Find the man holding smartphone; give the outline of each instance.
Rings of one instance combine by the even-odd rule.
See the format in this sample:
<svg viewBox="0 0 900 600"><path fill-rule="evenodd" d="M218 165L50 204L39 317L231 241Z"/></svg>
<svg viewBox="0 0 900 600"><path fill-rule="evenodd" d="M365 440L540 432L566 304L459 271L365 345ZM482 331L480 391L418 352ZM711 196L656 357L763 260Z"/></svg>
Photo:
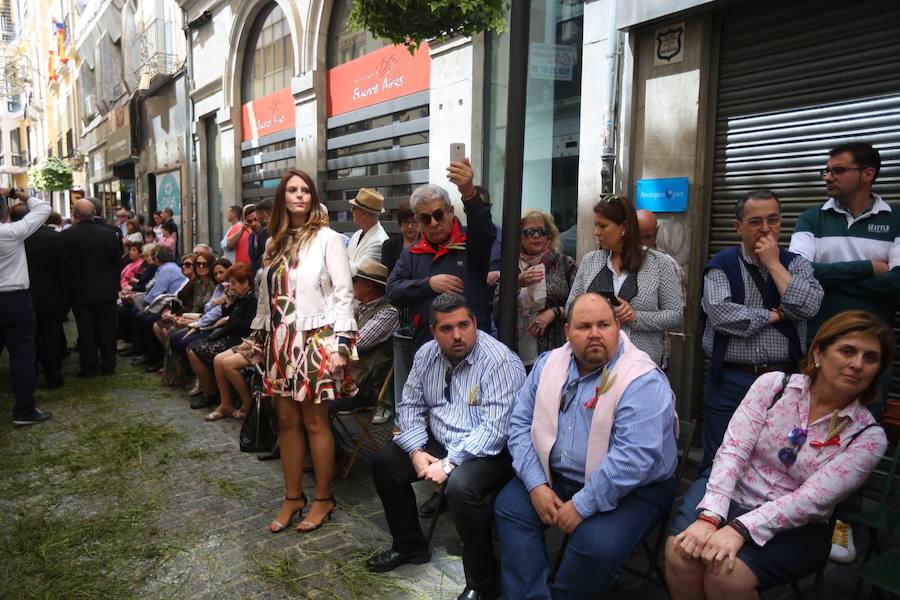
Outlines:
<svg viewBox="0 0 900 600"><path fill-rule="evenodd" d="M36 385L35 354L36 323L33 303L29 289L30 285L24 241L42 226L52 210L49 204L37 198L31 198L22 190L0 188L0 291L0 347L8 350L15 403L13 409L13 425L29 425L43 422L51 418L51 413L38 410L35 404L34 393ZM9 198L17 199L28 204L29 212L20 221L9 223Z"/></svg>

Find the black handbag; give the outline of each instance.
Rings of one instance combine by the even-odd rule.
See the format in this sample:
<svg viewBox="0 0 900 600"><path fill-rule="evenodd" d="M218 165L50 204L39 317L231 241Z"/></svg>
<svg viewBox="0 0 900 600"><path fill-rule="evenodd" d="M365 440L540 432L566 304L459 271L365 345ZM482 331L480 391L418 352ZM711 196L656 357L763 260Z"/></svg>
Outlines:
<svg viewBox="0 0 900 600"><path fill-rule="evenodd" d="M240 452L264 452L269 453L274 452L277 446L278 429L277 416L273 399L263 393L261 375L257 372L253 378L253 384L252 389L253 401L242 425L239 438Z"/></svg>

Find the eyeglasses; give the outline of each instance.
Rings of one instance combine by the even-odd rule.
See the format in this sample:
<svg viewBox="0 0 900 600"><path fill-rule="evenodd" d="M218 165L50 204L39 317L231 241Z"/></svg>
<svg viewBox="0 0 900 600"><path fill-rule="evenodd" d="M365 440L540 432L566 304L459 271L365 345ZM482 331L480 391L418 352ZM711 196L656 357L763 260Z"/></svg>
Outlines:
<svg viewBox="0 0 900 600"><path fill-rule="evenodd" d="M774 228L780 225L782 221L782 217L780 216L773 216L766 219L760 218L755 218L749 219L746 223L750 228L755 229L759 229L764 225L762 224L767 224L770 228Z"/></svg>
<svg viewBox="0 0 900 600"><path fill-rule="evenodd" d="M430 225L433 218L438 223L443 220L446 213L444 209L438 209L431 213L418 213L417 217L422 224L426 226Z"/></svg>
<svg viewBox="0 0 900 600"><path fill-rule="evenodd" d="M778 453L779 460L787 467L792 466L796 461L798 452L801 446L806 442L808 433L807 429L795 428L790 431L786 437L788 445L780 449Z"/></svg>
<svg viewBox="0 0 900 600"><path fill-rule="evenodd" d="M526 228L521 231L522 235L527 238L534 238L546 236L548 232L546 227L534 227L532 228Z"/></svg>
<svg viewBox="0 0 900 600"><path fill-rule="evenodd" d="M453 370L452 367L448 367L445 374L445 379L444 398L448 405L451 401L451 388L452 374Z"/></svg>
<svg viewBox="0 0 900 600"><path fill-rule="evenodd" d="M818 172L822 178L830 174L834 177L839 177L848 171L855 170L861 171L865 169L865 167L835 167L833 168L828 168L822 169Z"/></svg>
<svg viewBox="0 0 900 600"><path fill-rule="evenodd" d="M206 268L210 265L206 262L195 262L194 265L197 268L204 267L202 268Z"/></svg>
<svg viewBox="0 0 900 600"><path fill-rule="evenodd" d="M401 227L416 225L416 219L415 217L403 220L399 223Z"/></svg>

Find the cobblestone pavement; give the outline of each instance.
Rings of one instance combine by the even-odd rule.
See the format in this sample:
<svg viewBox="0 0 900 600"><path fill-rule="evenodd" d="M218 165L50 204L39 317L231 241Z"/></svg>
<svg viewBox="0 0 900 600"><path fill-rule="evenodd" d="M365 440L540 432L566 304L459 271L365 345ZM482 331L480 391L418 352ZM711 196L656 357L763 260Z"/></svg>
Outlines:
<svg viewBox="0 0 900 600"><path fill-rule="evenodd" d="M348 480L335 482L334 493L339 505L332 521L314 533L268 533L267 524L279 509L282 492L279 462L259 462L254 455L239 453L237 439L239 424L231 419L208 424L202 418L205 411L190 411L185 392L162 387L156 379L121 361L117 376L81 381L74 376L75 354L67 360L65 388L38 392L39 407L55 412L52 422L13 431L8 417L12 402L6 357L0 366L0 438L0 581L0 598L58 597L75 598L397 598L455 599L464 586L459 540L446 516L441 517L435 538L433 562L420 566L406 565L387 575L369 575L362 566L366 557L389 542L381 506L372 484L368 460L358 461ZM823 597L847 597L853 589L853 570L830 566ZM639 580L625 574L613 594L617 598L639 598ZM792 598L789 587L764 596L768 598ZM423 500L431 491L424 482L416 487ZM307 494L314 488L308 475L303 481ZM662 591L651 588L651 598L664 598ZM804 585L811 599L811 581Z"/></svg>

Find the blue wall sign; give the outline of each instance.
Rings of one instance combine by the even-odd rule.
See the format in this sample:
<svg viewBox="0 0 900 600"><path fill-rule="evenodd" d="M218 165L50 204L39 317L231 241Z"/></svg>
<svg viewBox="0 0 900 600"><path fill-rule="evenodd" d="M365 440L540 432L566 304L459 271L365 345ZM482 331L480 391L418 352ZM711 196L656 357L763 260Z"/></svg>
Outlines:
<svg viewBox="0 0 900 600"><path fill-rule="evenodd" d="M639 180L636 185L636 208L649 210L653 212L686 212L688 204L689 178L649 179Z"/></svg>

